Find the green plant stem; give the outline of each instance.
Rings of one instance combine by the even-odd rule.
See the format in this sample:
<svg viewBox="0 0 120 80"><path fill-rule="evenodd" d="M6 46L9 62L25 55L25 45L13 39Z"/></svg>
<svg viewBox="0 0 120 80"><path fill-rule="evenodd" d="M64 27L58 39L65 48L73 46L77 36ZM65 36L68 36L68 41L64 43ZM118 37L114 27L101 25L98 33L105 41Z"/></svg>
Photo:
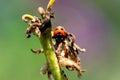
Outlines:
<svg viewBox="0 0 120 80"><path fill-rule="evenodd" d="M62 75L61 72L58 62L57 58L56 57L55 53L52 47L51 34L51 30L50 29L46 31L47 32L42 33L40 38L39 39L41 43L44 50L44 53L46 57L48 63L49 69L51 72L55 80L63 80L63 79L61 75Z"/></svg>

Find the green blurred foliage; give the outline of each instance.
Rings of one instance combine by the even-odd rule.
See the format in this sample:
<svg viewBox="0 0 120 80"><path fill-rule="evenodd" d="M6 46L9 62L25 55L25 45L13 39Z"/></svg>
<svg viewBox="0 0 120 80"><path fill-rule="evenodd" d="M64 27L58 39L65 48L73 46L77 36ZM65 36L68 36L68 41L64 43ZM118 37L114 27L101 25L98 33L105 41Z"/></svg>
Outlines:
<svg viewBox="0 0 120 80"><path fill-rule="evenodd" d="M33 54L30 50L31 48L35 49L39 49L41 46L38 39L35 37L30 38L32 39L27 39L25 38L25 34L26 28L28 25L24 23L21 19L21 16L26 13L31 13L31 15L34 11L35 10L31 10L31 6L33 1L30 2L29 0L10 0L12 1L6 0L1 0L0 3L0 10L1 8L0 15L0 19L1 17L0 24L1 22L0 31L0 37L1 35L0 42L0 80L35 80L43 80L48 78L45 76L40 75L40 66L44 64L45 62L45 58L43 54L41 55L37 55ZM36 8L35 12L36 11L37 13L37 7L39 6L35 6ZM42 79L41 78L42 76Z"/></svg>
<svg viewBox="0 0 120 80"><path fill-rule="evenodd" d="M47 4L45 3L49 0L39 0L41 1L35 0L1 0L0 3L0 24L1 22L0 31L0 80L47 80L47 76L46 75L44 76L40 74L40 68L45 62L45 58L43 54L39 55L36 55L31 52L30 51L31 48L35 49L39 49L41 46L38 39L35 37L28 39L25 38L25 32L26 28L28 25L24 23L21 19L21 16L26 13L35 14L33 15L38 15L37 11L37 7L41 5L44 6ZM120 9L120 0L91 0L91 2L95 4L107 17L110 23L110 25L105 35L106 35L106 42L108 42L108 45L103 45L104 48L108 47L106 52L109 52L110 57L109 55L108 57L105 55L104 59L100 61L99 65L94 66L94 62L89 65L86 64L87 68L88 71L85 73L81 79L82 80L119 80L120 78L119 73L120 75L120 57L119 59L120 53L120 35L119 37L120 31ZM76 73L76 71L70 72L65 69L70 80L74 80L74 79L78 80Z"/></svg>

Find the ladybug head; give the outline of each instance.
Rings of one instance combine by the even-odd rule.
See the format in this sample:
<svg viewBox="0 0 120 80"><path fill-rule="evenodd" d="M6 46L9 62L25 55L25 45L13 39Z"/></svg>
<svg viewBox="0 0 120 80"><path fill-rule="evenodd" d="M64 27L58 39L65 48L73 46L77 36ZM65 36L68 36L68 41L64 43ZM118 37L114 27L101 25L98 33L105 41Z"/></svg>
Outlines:
<svg viewBox="0 0 120 80"><path fill-rule="evenodd" d="M62 26L59 26L55 28L53 32L53 37L58 38L65 38L67 36L67 32L66 31Z"/></svg>

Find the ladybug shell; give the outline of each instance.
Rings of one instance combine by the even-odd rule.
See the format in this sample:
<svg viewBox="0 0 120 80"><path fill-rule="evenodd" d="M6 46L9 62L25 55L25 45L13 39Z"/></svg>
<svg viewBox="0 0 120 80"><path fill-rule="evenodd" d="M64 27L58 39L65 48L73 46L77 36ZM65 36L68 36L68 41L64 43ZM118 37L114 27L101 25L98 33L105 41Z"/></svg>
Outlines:
<svg viewBox="0 0 120 80"><path fill-rule="evenodd" d="M63 38L67 36L66 30L61 26L59 26L55 28L53 34L54 37L63 37Z"/></svg>

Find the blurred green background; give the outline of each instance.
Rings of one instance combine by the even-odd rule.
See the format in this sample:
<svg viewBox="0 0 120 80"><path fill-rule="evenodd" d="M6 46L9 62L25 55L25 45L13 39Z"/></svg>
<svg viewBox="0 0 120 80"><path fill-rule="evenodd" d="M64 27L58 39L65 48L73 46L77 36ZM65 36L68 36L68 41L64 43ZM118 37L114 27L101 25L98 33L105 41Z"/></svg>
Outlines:
<svg viewBox="0 0 120 80"><path fill-rule="evenodd" d="M63 26L69 31L75 34L76 36L76 43L80 46L87 49L87 53L83 54L80 54L81 62L82 67L86 69L88 69L87 70L81 78L80 80L120 80L120 0L71 0L67 1L63 0L56 0L56 2L53 8L55 13L56 17L53 21L53 26L61 25ZM41 46L38 39L34 36L33 36L29 39L25 39L25 34L26 28L28 25L24 23L21 19L21 16L26 13L33 14L31 15L39 16L37 9L39 6L43 6L45 8L49 0L0 0L0 25L1 23L0 30L0 80L47 80L47 76L45 75L41 75L40 72L40 67L46 62L45 58L43 54L39 55L37 55L33 54L30 50L31 48L35 49L39 49ZM79 80L76 71L67 71L65 68L65 71L70 80Z"/></svg>

